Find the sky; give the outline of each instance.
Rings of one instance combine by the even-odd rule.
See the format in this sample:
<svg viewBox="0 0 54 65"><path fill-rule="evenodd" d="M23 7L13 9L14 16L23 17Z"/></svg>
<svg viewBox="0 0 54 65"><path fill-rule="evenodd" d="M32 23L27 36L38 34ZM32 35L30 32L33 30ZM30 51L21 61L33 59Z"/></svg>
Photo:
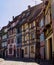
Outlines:
<svg viewBox="0 0 54 65"><path fill-rule="evenodd" d="M14 17L18 15L28 8L28 4L29 5L33 6L42 2L39 0L0 0L0 29L4 26L5 26L9 23L7 22L12 20L12 16L14 16Z"/></svg>

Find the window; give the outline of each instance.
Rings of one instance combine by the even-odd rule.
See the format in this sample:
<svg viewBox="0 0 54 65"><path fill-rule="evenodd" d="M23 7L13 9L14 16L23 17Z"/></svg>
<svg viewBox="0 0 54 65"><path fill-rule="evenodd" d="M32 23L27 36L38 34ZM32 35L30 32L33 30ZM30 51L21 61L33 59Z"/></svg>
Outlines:
<svg viewBox="0 0 54 65"><path fill-rule="evenodd" d="M16 38L14 38L14 43L16 43Z"/></svg>
<svg viewBox="0 0 54 65"><path fill-rule="evenodd" d="M31 53L34 53L34 46L31 46Z"/></svg>
<svg viewBox="0 0 54 65"><path fill-rule="evenodd" d="M18 47L17 52L17 56L19 56L19 52L20 52Z"/></svg>
<svg viewBox="0 0 54 65"><path fill-rule="evenodd" d="M1 41L1 36L0 39Z"/></svg>
<svg viewBox="0 0 54 65"><path fill-rule="evenodd" d="M22 31L25 30L25 26L23 24L22 29Z"/></svg>
<svg viewBox="0 0 54 65"><path fill-rule="evenodd" d="M7 45L7 42L4 43L6 48Z"/></svg>
<svg viewBox="0 0 54 65"><path fill-rule="evenodd" d="M11 39L11 43L14 43L14 39Z"/></svg>
<svg viewBox="0 0 54 65"><path fill-rule="evenodd" d="M41 19L40 26L41 28L44 24L44 23L43 19Z"/></svg>
<svg viewBox="0 0 54 65"><path fill-rule="evenodd" d="M31 31L30 35L30 39L34 39L36 36L35 37L35 32L33 31Z"/></svg>
<svg viewBox="0 0 54 65"><path fill-rule="evenodd" d="M25 54L27 54L27 47L25 47Z"/></svg>
<svg viewBox="0 0 54 65"><path fill-rule="evenodd" d="M7 34L6 34L2 36L2 39L6 39L7 38Z"/></svg>
<svg viewBox="0 0 54 65"><path fill-rule="evenodd" d="M2 45L3 48L5 46L3 42Z"/></svg>
<svg viewBox="0 0 54 65"><path fill-rule="evenodd" d="M18 29L18 33L21 33L22 31L22 27L19 27Z"/></svg>
<svg viewBox="0 0 54 65"><path fill-rule="evenodd" d="M6 32L7 32L8 29L7 28L3 31Z"/></svg>
<svg viewBox="0 0 54 65"><path fill-rule="evenodd" d="M52 0L51 10L52 12L51 11L52 15L53 20L54 18L54 0Z"/></svg>
<svg viewBox="0 0 54 65"><path fill-rule="evenodd" d="M34 25L32 21L31 26L32 28Z"/></svg>
<svg viewBox="0 0 54 65"><path fill-rule="evenodd" d="M31 33L30 35L30 39L32 39Z"/></svg>
<svg viewBox="0 0 54 65"><path fill-rule="evenodd" d="M25 18L23 18L22 21L23 23L25 20Z"/></svg>
<svg viewBox="0 0 54 65"><path fill-rule="evenodd" d="M8 35L10 35L10 32L8 30Z"/></svg>
<svg viewBox="0 0 54 65"><path fill-rule="evenodd" d="M25 13L23 13L22 18L26 17L25 16Z"/></svg>
<svg viewBox="0 0 54 65"><path fill-rule="evenodd" d="M27 33L25 36L25 41L29 40L29 37Z"/></svg>
<svg viewBox="0 0 54 65"><path fill-rule="evenodd" d="M33 20L33 26L37 25L36 24L35 20L34 22Z"/></svg>
<svg viewBox="0 0 54 65"><path fill-rule="evenodd" d="M22 43L22 36L19 36L17 40L18 44L21 43Z"/></svg>
<svg viewBox="0 0 54 65"><path fill-rule="evenodd" d="M31 33L32 39L35 38L35 32L33 30Z"/></svg>
<svg viewBox="0 0 54 65"><path fill-rule="evenodd" d="M8 40L8 44L10 44L10 40Z"/></svg>
<svg viewBox="0 0 54 65"><path fill-rule="evenodd" d="M14 27L15 25L15 23L12 23L11 27Z"/></svg>
<svg viewBox="0 0 54 65"><path fill-rule="evenodd" d="M40 36L40 41L44 41L44 34L43 32Z"/></svg>
<svg viewBox="0 0 54 65"><path fill-rule="evenodd" d="M30 12L29 12L25 15L28 16L30 15Z"/></svg>
<svg viewBox="0 0 54 65"><path fill-rule="evenodd" d="M25 31L28 27L28 24L26 22L25 27Z"/></svg>
<svg viewBox="0 0 54 65"><path fill-rule="evenodd" d="M31 22L29 25L29 28L31 28Z"/></svg>
<svg viewBox="0 0 54 65"><path fill-rule="evenodd" d="M13 33L16 33L16 28L14 28L13 31Z"/></svg>
<svg viewBox="0 0 54 65"><path fill-rule="evenodd" d="M24 36L22 36L22 43L24 40Z"/></svg>
<svg viewBox="0 0 54 65"><path fill-rule="evenodd" d="M12 35L12 30L10 30L9 33L9 35Z"/></svg>

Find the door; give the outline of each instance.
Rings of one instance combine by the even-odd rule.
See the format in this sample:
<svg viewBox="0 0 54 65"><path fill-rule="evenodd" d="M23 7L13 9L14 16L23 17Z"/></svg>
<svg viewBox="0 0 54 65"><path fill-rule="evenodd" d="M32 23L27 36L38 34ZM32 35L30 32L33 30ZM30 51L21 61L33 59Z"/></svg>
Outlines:
<svg viewBox="0 0 54 65"><path fill-rule="evenodd" d="M3 50L3 58L5 58L5 50Z"/></svg>
<svg viewBox="0 0 54 65"><path fill-rule="evenodd" d="M24 58L24 50L21 50L22 54L21 52L21 57Z"/></svg>
<svg viewBox="0 0 54 65"><path fill-rule="evenodd" d="M14 57L16 57L16 50L14 48Z"/></svg>
<svg viewBox="0 0 54 65"><path fill-rule="evenodd" d="M52 38L51 38L47 41L49 41L49 59L52 59Z"/></svg>

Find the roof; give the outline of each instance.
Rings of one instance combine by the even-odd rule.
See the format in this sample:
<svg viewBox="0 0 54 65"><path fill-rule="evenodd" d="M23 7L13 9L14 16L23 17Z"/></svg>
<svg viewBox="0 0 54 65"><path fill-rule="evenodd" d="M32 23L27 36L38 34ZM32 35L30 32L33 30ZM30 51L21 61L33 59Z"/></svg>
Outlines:
<svg viewBox="0 0 54 65"><path fill-rule="evenodd" d="M25 22L29 22L28 23L35 19L41 11L42 9L43 3L41 3L39 4L29 8L21 13L21 14L16 16L12 21L9 21L8 25L3 27L2 29L4 29L6 27L10 27L12 23L17 22L16 26L19 26L25 23ZM18 19L18 23L17 21Z"/></svg>
<svg viewBox="0 0 54 65"><path fill-rule="evenodd" d="M28 9L22 13L25 14L24 18L21 18L21 19L18 23L17 25L19 26L26 22L30 22L36 18L41 11L42 9L43 3L40 4L35 6L34 6L30 8L30 11L28 11ZM29 15L27 17L26 15L29 13Z"/></svg>
<svg viewBox="0 0 54 65"><path fill-rule="evenodd" d="M7 28L7 26L3 26L5 27L2 27L1 31Z"/></svg>

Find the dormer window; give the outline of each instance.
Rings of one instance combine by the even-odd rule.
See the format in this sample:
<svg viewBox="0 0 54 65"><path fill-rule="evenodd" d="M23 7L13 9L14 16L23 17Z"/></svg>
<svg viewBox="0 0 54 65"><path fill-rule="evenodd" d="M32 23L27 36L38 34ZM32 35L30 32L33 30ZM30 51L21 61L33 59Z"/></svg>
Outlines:
<svg viewBox="0 0 54 65"><path fill-rule="evenodd" d="M16 28L13 29L13 34L16 33Z"/></svg>
<svg viewBox="0 0 54 65"><path fill-rule="evenodd" d="M6 32L7 32L8 29L7 28L3 31Z"/></svg>
<svg viewBox="0 0 54 65"><path fill-rule="evenodd" d="M30 15L30 12L29 12L25 15L28 16Z"/></svg>
<svg viewBox="0 0 54 65"><path fill-rule="evenodd" d="M22 18L26 17L25 16L25 13L23 13Z"/></svg>
<svg viewBox="0 0 54 65"><path fill-rule="evenodd" d="M18 23L20 21L18 20L15 22Z"/></svg>
<svg viewBox="0 0 54 65"><path fill-rule="evenodd" d="M44 26L44 19L42 18L40 22L40 27Z"/></svg>
<svg viewBox="0 0 54 65"><path fill-rule="evenodd" d="M13 23L12 25L14 28L15 24L15 23Z"/></svg>
<svg viewBox="0 0 54 65"><path fill-rule="evenodd" d="M26 21L25 20L25 19L26 18L22 19L22 22Z"/></svg>

